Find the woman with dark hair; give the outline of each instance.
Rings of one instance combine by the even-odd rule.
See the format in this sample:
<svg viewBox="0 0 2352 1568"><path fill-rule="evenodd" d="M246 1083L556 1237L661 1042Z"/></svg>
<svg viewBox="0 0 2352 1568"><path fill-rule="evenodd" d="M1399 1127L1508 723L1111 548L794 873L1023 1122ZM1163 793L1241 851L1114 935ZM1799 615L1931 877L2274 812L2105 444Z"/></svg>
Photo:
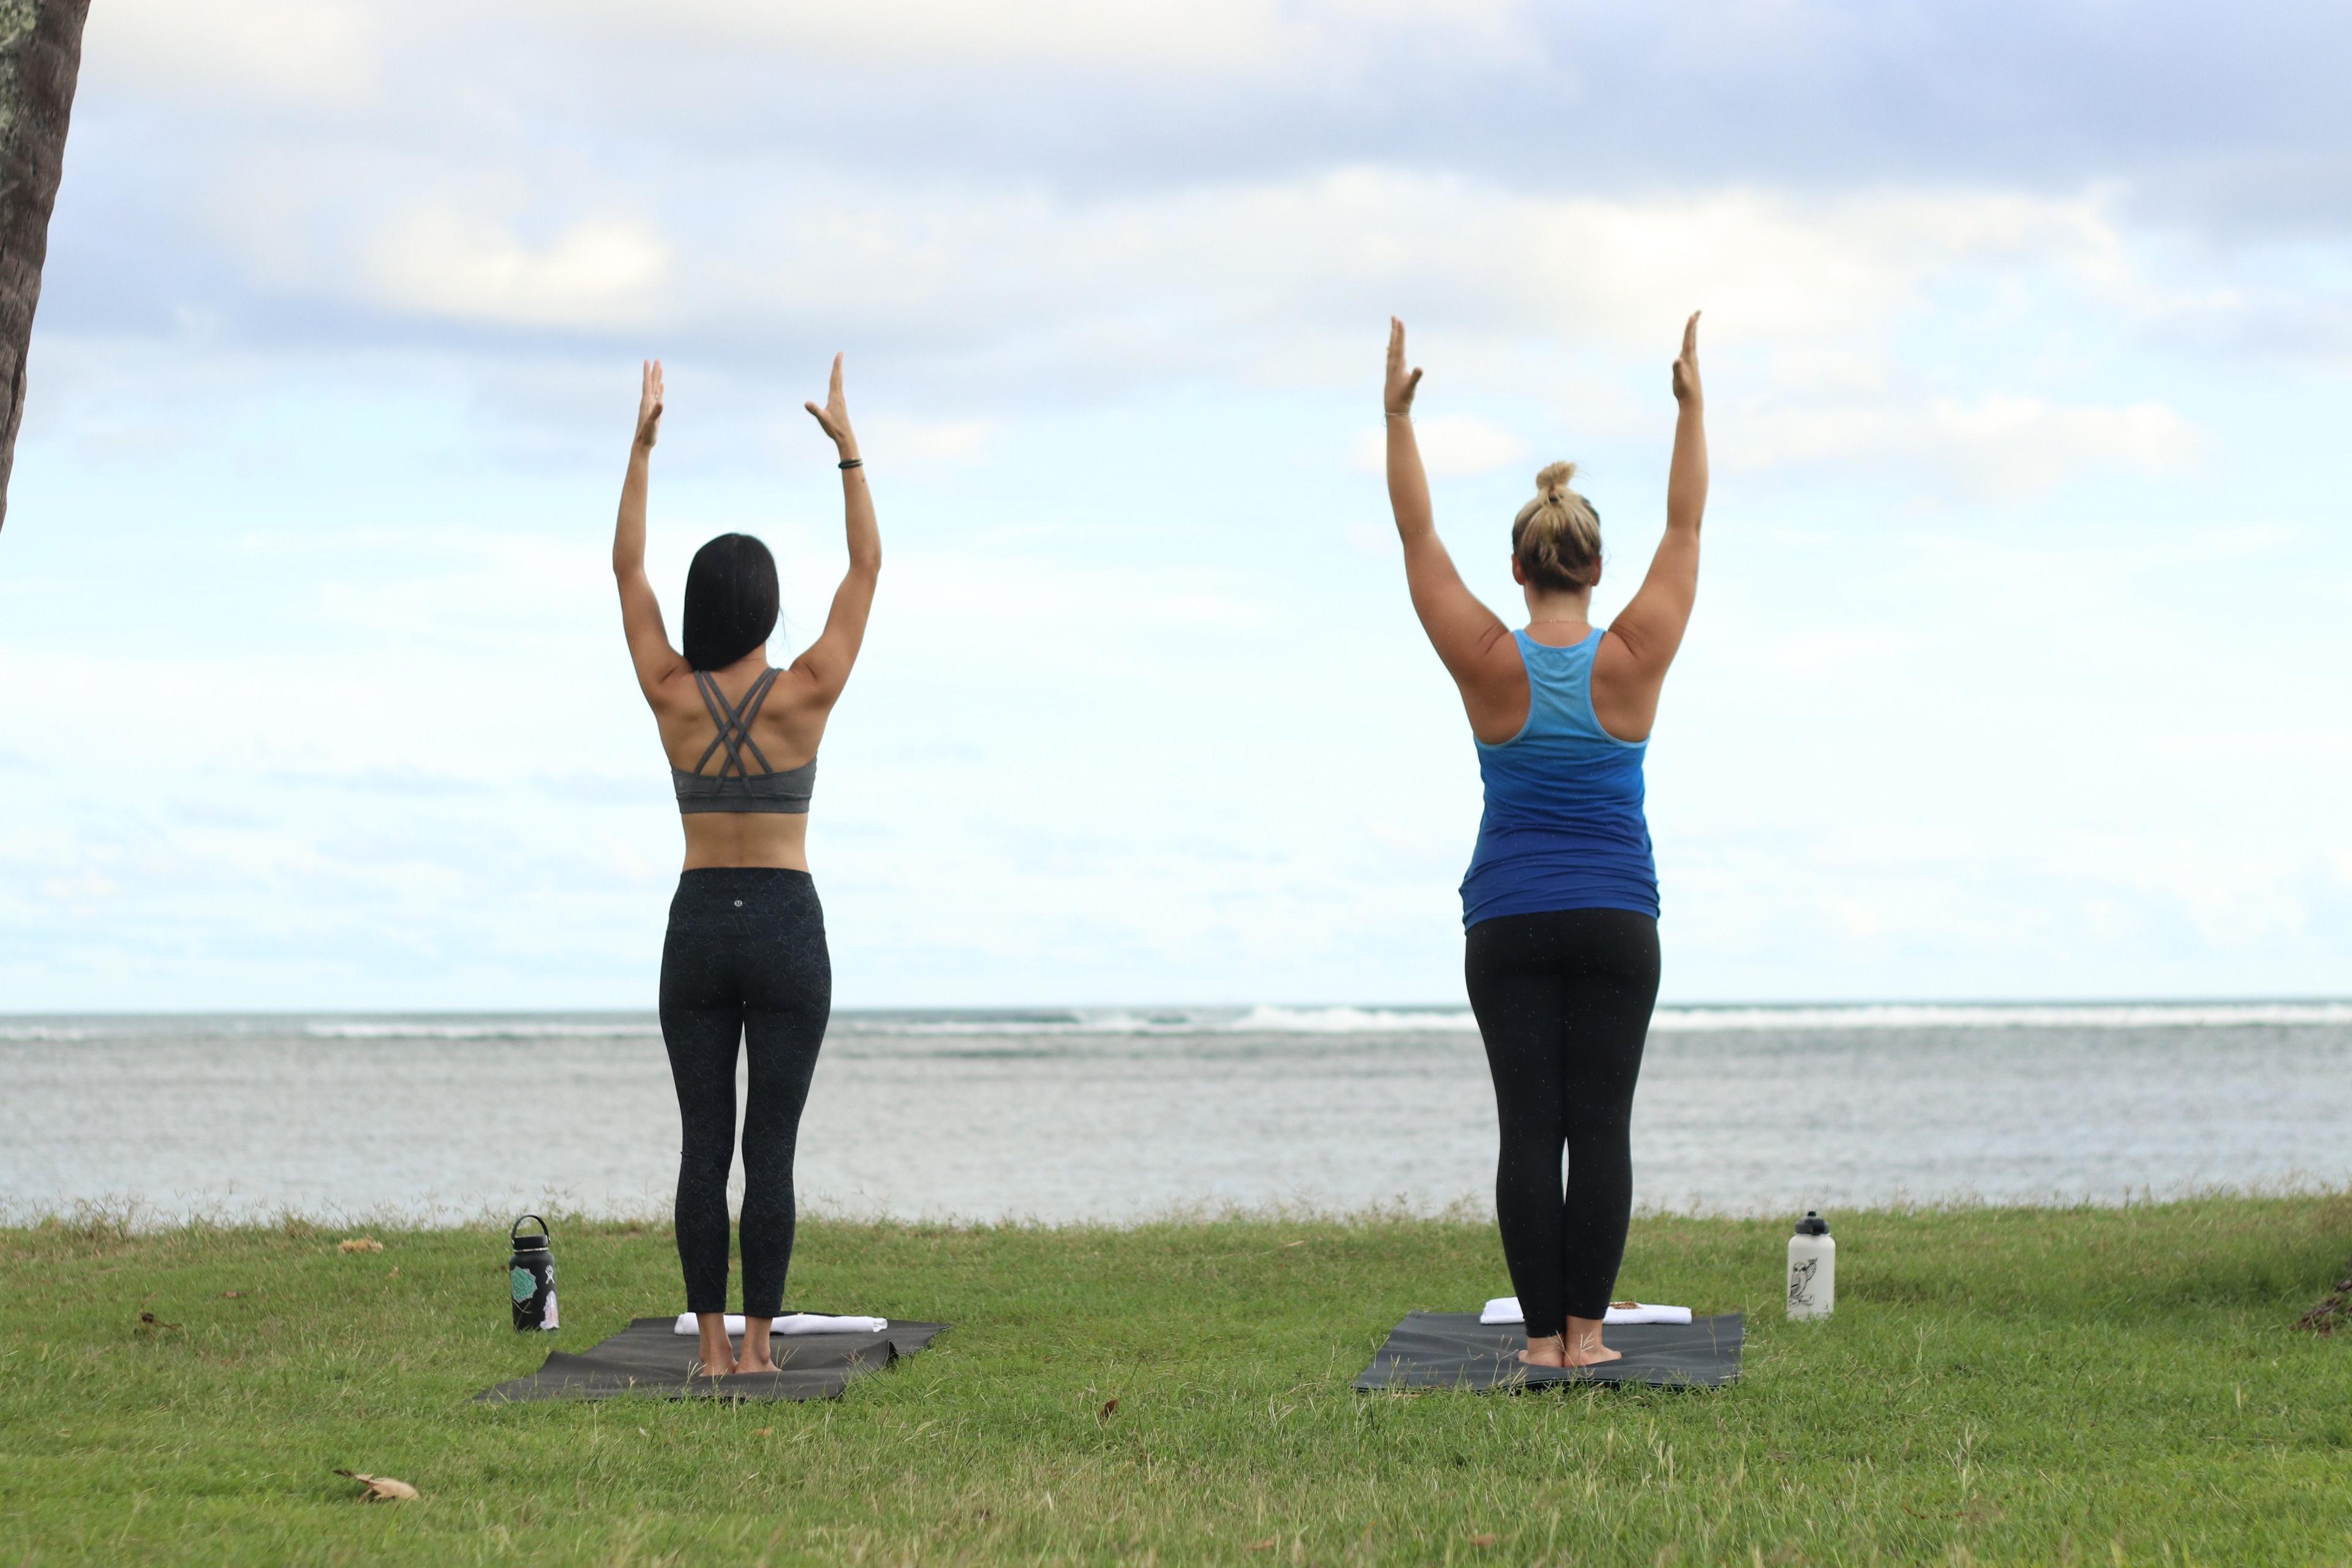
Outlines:
<svg viewBox="0 0 2352 1568"><path fill-rule="evenodd" d="M844 401L841 356L835 357L826 405L805 405L837 449L845 493L849 565L821 635L784 670L769 667L766 645L779 614L775 562L756 538L722 534L698 551L687 576L682 654L671 647L644 563L649 463L664 406L662 365L648 362L614 535L614 563L630 654L668 757L685 833L684 869L671 909L660 980L659 1014L681 1111L682 1150L674 1217L689 1310L699 1319L701 1363L710 1374L772 1370L769 1325L781 1310L796 1221L792 1173L797 1129L829 1014L831 973L822 912L806 862L806 827L819 742L860 649L878 576L880 550L875 513ZM735 1146L735 1066L740 1041L748 1045L750 1084L741 1135L746 1184L740 1222L745 1331L739 1358L724 1328L730 1241L726 1188Z"/></svg>
<svg viewBox="0 0 2352 1568"><path fill-rule="evenodd" d="M1522 588L1529 619L1522 631L1510 629L1464 584L1437 533L1410 415L1422 371L1407 371L1402 324L1391 319L1384 392L1388 483L1413 605L1427 636L1458 687L1477 748L1486 805L1463 888L1467 991L1489 1060L1501 1129L1496 1201L1504 1251L1525 1319L1527 1363L1574 1367L1618 1358L1601 1333L1627 1235L1632 1202L1629 1115L1660 973L1657 881L1643 807L1643 760L1665 679L1694 607L1707 469L1694 312L1671 374L1678 414L1666 490L1664 534L1641 588L1606 629L1591 625L1591 595L1602 568L1598 511L1570 486L1574 464L1549 464L1510 528L1513 578Z"/></svg>

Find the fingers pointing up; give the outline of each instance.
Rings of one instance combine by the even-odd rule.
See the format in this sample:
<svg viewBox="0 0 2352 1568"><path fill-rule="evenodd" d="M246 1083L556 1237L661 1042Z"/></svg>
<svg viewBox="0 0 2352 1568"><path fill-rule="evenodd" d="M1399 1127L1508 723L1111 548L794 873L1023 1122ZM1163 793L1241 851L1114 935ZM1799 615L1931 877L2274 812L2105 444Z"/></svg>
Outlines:
<svg viewBox="0 0 2352 1568"><path fill-rule="evenodd" d="M1401 319L1392 316L1387 352L1384 393L1384 411L1391 415L1402 415L1410 412L1412 402L1423 373L1418 367L1407 374L1405 367L1404 328Z"/></svg>

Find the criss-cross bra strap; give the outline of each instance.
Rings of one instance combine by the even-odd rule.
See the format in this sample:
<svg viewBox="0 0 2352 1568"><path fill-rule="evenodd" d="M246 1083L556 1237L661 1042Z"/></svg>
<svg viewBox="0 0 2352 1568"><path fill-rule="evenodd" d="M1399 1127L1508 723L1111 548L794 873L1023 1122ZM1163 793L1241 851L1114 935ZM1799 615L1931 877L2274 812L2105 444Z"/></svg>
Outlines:
<svg viewBox="0 0 2352 1568"><path fill-rule="evenodd" d="M747 692L741 703L730 705L714 678L705 671L695 670L696 682L719 732L698 762L694 773L700 775L715 752L724 746L729 756L715 776L727 777L731 768L735 776L751 777L740 753L745 747L761 764L764 774L775 772L751 737L751 727L778 673L773 668L766 669Z"/></svg>

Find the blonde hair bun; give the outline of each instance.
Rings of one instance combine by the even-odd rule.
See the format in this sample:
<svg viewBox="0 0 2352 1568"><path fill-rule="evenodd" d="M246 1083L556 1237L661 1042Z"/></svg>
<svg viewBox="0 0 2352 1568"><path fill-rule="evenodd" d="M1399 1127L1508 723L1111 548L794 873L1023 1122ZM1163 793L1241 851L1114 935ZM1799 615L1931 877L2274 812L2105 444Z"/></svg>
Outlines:
<svg viewBox="0 0 2352 1568"><path fill-rule="evenodd" d="M1578 468L1573 462L1555 462L1543 467L1537 476L1538 496L1520 509L1512 526L1513 553L1528 583L1554 592L1580 592L1590 587L1597 574L1601 558L1601 537L1597 513L1586 499L1570 487Z"/></svg>

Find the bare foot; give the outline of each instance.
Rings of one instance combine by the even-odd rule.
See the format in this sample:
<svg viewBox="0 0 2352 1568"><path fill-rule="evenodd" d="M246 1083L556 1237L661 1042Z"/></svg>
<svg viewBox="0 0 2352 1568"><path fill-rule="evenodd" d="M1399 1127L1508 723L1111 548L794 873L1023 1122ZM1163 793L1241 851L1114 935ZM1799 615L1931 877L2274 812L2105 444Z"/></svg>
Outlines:
<svg viewBox="0 0 2352 1568"><path fill-rule="evenodd" d="M1526 1364L1550 1367L1576 1367L1594 1365L1622 1358L1622 1352L1606 1347L1601 1341L1601 1321L1569 1318L1563 1333L1529 1339L1527 1349L1519 1352L1519 1359Z"/></svg>
<svg viewBox="0 0 2352 1568"><path fill-rule="evenodd" d="M1602 1344L1603 1320L1598 1319L1587 1320L1570 1316L1563 1337L1568 1351L1562 1365L1587 1366L1621 1359L1622 1353Z"/></svg>
<svg viewBox="0 0 2352 1568"><path fill-rule="evenodd" d="M735 1364L735 1371L745 1373L772 1373L778 1370L772 1355L772 1318L747 1316L740 1354Z"/></svg>
<svg viewBox="0 0 2352 1568"><path fill-rule="evenodd" d="M704 1374L715 1377L730 1375L737 1370L736 1358L726 1330L724 1313L701 1313L697 1315L699 1336L699 1362Z"/></svg>

